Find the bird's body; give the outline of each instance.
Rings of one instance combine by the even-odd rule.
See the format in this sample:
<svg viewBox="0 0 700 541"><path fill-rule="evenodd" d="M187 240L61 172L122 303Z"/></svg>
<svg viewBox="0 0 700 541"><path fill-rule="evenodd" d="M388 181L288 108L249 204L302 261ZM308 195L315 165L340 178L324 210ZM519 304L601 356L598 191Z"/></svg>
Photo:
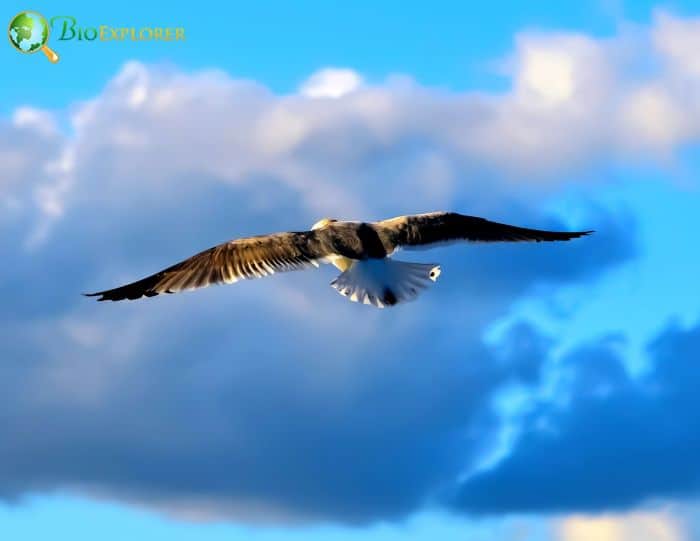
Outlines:
<svg viewBox="0 0 700 541"><path fill-rule="evenodd" d="M390 257L399 249L422 249L439 244L463 241L478 242L517 241L562 241L583 236L591 232L555 232L517 227L450 212L435 212L423 214L403 216L376 222L340 221L326 218L318 222L308 231L278 233L233 240L212 248L141 280L113 289L91 294L101 301L131 299L204 287L214 283L232 283L242 279L257 278L280 272L318 266L321 262L336 266L342 273L330 284L350 300L382 307L413 299L423 289L436 280L441 271L438 265L396 261Z"/></svg>

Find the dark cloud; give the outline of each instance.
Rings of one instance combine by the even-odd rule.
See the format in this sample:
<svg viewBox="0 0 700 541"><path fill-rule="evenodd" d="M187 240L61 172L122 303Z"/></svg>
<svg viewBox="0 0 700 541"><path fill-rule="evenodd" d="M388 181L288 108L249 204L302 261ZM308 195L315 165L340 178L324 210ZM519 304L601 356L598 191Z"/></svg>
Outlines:
<svg viewBox="0 0 700 541"><path fill-rule="evenodd" d="M492 469L476 474L464 483L454 505L470 513L543 512L562 511L597 511L629 508L648 500L696 496L700 488L700 471L697 460L700 449L700 419L697 385L700 375L697 353L700 349L700 326L685 330L672 326L661 334L649 347L653 368L641 378L632 378L626 372L614 340L607 339L573 353L559 369L571 377L567 405L542 404L532 413L510 455Z"/></svg>
<svg viewBox="0 0 700 541"><path fill-rule="evenodd" d="M560 268L569 268L573 280L590 279L628 254L626 226L613 226L582 249L575 244L554 247L534 245L529 253L517 246L479 252L477 247L429 254L445 266L444 282L400 311L372 311L341 299L327 284L334 274L330 268L136 303L97 305L77 296L80 291L133 278L164 263L155 259L183 250L177 242L157 244L170 236L182 216L164 214L138 234L139 223L127 221L120 232L119 218L91 229L70 218L57 226L54 243L35 253L18 257L21 265L2 271L18 285L6 291L2 388L6 403L0 451L0 491L12 498L28 491L76 488L167 507L190 501L204 502L213 513L228 512L228 506L244 509L233 515L250 517L245 508L257 506L283 516L361 521L407 514L454 480L465 465L476 460L500 427L491 405L492 395L509 382L536 385L548 343L530 326L519 326L506 336L503 348L487 349L480 340L485 328L537 282L567 283ZM212 212L208 221L195 215L188 221L201 237L220 235L228 208L249 228L268 226L258 213L239 209L247 194L232 187L228 197L216 197L222 211ZM526 269L540 257L551 261L537 274ZM591 257L588 250L617 255L608 259ZM523 272L507 273L516 260ZM48 281L45 269L53 268L56 274Z"/></svg>

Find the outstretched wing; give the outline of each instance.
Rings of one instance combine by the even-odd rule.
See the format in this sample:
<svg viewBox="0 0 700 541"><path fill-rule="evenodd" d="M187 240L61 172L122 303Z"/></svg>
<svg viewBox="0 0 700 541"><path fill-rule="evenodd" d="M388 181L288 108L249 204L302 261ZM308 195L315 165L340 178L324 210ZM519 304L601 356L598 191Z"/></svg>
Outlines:
<svg viewBox="0 0 700 541"><path fill-rule="evenodd" d="M280 272L298 270L312 266L318 266L318 261L328 254L319 241L314 231L272 234L233 240L204 251L157 273L132 283L113 289L87 294L87 296L99 296L98 301L112 300L137 299L143 296L149 297L164 293L173 293L220 283L233 283L239 280L257 278Z"/></svg>
<svg viewBox="0 0 700 541"><path fill-rule="evenodd" d="M548 231L518 227L491 221L482 218L446 212L436 212L424 214L403 216L375 223L384 232L393 248L419 247L434 244L458 241L482 242L565 241L590 234L593 231L567 232Z"/></svg>

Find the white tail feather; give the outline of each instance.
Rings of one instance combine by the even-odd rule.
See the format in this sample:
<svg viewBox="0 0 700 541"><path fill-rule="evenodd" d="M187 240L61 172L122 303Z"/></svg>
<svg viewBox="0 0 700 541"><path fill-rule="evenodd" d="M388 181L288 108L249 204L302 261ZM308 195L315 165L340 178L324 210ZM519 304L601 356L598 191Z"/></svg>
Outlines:
<svg viewBox="0 0 700 541"><path fill-rule="evenodd" d="M331 282L331 286L335 288L341 295L348 297L351 301L374 305L380 308L412 300L424 289L438 278L441 271L439 265L404 262L386 258L355 261L350 267Z"/></svg>

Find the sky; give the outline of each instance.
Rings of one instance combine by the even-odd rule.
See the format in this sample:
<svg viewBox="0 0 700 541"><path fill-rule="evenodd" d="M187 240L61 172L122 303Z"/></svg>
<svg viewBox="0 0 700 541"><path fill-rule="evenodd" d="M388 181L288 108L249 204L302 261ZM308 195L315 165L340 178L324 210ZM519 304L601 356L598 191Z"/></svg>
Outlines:
<svg viewBox="0 0 700 541"><path fill-rule="evenodd" d="M516 541L675 541L700 539L700 404L694 383L699 380L700 326L697 279L700 268L695 232L700 198L700 12L695 2L600 2L380 3L277 2L208 4L205 10L186 4L5 3L6 20L28 7L48 17L72 15L80 26L184 26L184 43L62 41L55 30L48 43L61 57L54 66L40 53L24 56L7 44L0 52L6 78L0 88L0 248L5 264L0 267L0 537L35 540L58 534L75 539L333 540L460 539ZM384 310L348 303L327 285L336 274L329 268L129 303L95 303L79 295L134 280L229 238L309 227L323 216L367 221L431 210L451 210L530 227L596 230L594 235L571 243L458 246L399 256L442 266L441 279L415 302Z"/></svg>

